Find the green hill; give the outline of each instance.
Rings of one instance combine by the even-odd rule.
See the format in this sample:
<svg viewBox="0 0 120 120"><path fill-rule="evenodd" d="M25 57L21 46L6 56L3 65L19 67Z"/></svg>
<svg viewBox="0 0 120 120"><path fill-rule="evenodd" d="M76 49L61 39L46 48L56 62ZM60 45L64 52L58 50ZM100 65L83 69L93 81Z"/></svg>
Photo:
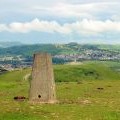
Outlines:
<svg viewBox="0 0 120 120"><path fill-rule="evenodd" d="M118 72L114 71L107 66L103 64L102 66L100 63L85 63L87 64L79 65L59 65L55 66L55 77L56 81L60 81L73 82L85 80L119 80L120 78L120 74Z"/></svg>
<svg viewBox="0 0 120 120"><path fill-rule="evenodd" d="M27 77L24 77L30 73L31 73L31 69L27 69L9 72L0 75L0 107L1 105L0 112L0 120L119 120L120 116L120 86L119 88L120 82L120 73L116 71L112 68L115 67L117 63L106 63L108 64L97 62L86 62L80 65L56 65L54 66L56 85L56 89L57 99L59 102L55 104L33 104L29 103L28 99L21 101L15 101L13 98L16 96L24 96L28 98L29 88L30 87L29 80L31 79L24 79Z"/></svg>
<svg viewBox="0 0 120 120"><path fill-rule="evenodd" d="M18 55L27 56L31 56L36 52L47 52L53 54L51 55L66 54L73 54L80 53L87 50L105 50L115 52L119 52L120 50L120 45L89 45L91 44L82 45L75 43L71 43L67 44L39 44L27 45L23 45L11 47L5 48L0 48L0 55Z"/></svg>
<svg viewBox="0 0 120 120"><path fill-rule="evenodd" d="M115 64L120 65L118 62L118 64L113 62L113 63L108 62L108 64L105 64L105 62L101 63L103 62L83 62L82 64L72 65L67 64L65 65L54 65L54 69L55 77L56 82L75 82L85 80L118 80L120 79L120 75L119 70L117 73L114 69L116 69L114 67L117 65ZM21 71L16 71L5 73L7 74L0 75L0 80L5 80L9 82L12 81L10 82L16 81L20 82L25 75L26 74L31 73L29 68ZM112 63L114 65L111 67ZM117 66L119 67L120 67L120 66ZM113 70L112 68L113 68L114 68Z"/></svg>

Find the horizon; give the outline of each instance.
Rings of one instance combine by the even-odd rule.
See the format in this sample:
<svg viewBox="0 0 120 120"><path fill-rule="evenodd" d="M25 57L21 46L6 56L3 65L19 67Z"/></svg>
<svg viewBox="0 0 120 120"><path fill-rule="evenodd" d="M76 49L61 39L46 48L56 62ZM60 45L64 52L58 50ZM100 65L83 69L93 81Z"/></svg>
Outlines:
<svg viewBox="0 0 120 120"><path fill-rule="evenodd" d="M18 45L19 42L20 46L25 45L48 45L49 44L54 45L58 44L59 45L63 45L70 44L74 43L80 45L118 45L119 47L120 44L111 43L113 44L107 43L85 43L73 42L59 43L26 43L18 41L0 41L0 45L2 42L2 44L6 44L10 43L8 44L16 43Z"/></svg>

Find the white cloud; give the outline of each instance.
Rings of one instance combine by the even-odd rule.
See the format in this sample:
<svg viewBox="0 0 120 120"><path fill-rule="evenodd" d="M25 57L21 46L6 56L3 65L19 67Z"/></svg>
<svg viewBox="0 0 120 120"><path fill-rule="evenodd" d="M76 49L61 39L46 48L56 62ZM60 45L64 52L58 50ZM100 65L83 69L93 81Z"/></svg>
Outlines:
<svg viewBox="0 0 120 120"><path fill-rule="evenodd" d="M4 24L0 24L0 32L4 31L8 31L8 27Z"/></svg>
<svg viewBox="0 0 120 120"><path fill-rule="evenodd" d="M0 16L3 16L4 19L7 16L9 16L8 20L9 19L15 16L19 15L21 15L17 17L21 17L23 20L27 16L28 18L32 16L32 18L36 16L36 17L40 18L42 17L47 18L54 17L56 20L58 17L67 18L73 18L77 20L79 19L77 18L84 19L104 19L104 17L108 17L106 18L108 19L115 15L119 16L120 7L120 1L118 0L111 1L109 0L102 0L98 1L94 0L57 0L43 0L45 1L39 0L25 0L27 1L22 0L18 1L14 0L0 0L0 9L1 7Z"/></svg>
<svg viewBox="0 0 120 120"><path fill-rule="evenodd" d="M66 33L64 34L69 33L69 29L66 28L62 26L55 21L50 21L52 22L46 21L40 21L37 19L32 20L34 21L23 23L19 23L15 22L17 23L12 23L9 25L8 26L9 31L12 32L18 32L25 33L33 31L46 32L52 33L56 32L61 33Z"/></svg>
<svg viewBox="0 0 120 120"><path fill-rule="evenodd" d="M110 18L115 21L120 21L120 14L118 15L114 15Z"/></svg>
<svg viewBox="0 0 120 120"><path fill-rule="evenodd" d="M33 5L31 8L31 10L41 13L44 12L42 13L48 14L53 16L66 17L71 17L84 18L93 19L97 18L97 16L101 15L103 16L107 14L110 14L112 16L113 14L117 14L120 12L118 12L120 8L119 9L120 3L120 2L92 2L94 3L89 2L87 3L80 3L76 4L64 3L57 3L50 6L49 7L47 6Z"/></svg>
<svg viewBox="0 0 120 120"><path fill-rule="evenodd" d="M120 22L118 21L119 22L108 20L104 21L100 21L90 20L85 19L81 21L77 21L73 23L69 23L59 24L58 22L54 21L43 21L36 19L32 20L34 21L22 23L18 22L15 22L8 25L4 24L0 24L0 32L5 31L16 33L26 33L34 31L43 32L55 33L56 32L62 34L69 34L73 33L82 34L86 34L91 35L91 34L95 35L100 33L111 32L118 32L116 33L120 32Z"/></svg>

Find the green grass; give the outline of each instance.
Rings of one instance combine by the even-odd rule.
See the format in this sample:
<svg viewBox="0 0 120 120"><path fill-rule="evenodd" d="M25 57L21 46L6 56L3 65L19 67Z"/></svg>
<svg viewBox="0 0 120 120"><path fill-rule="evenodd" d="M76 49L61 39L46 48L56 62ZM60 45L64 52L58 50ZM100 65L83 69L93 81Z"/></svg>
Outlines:
<svg viewBox="0 0 120 120"><path fill-rule="evenodd" d="M119 73L114 71L107 66L103 65L99 65L99 63L84 63L86 64L76 66L74 65L66 65L54 66L55 71L56 87L57 101L58 99L59 103L53 104L31 104L28 100L22 101L15 101L13 100L14 96L23 96L28 97L29 85L29 81L24 79L23 79L25 75L31 72L31 70L27 69L20 71L16 71L5 73L7 74L0 75L0 120L119 120L120 116L120 80ZM84 71L86 73L90 71L91 70L95 72L95 73L99 73L100 77L99 78L101 79L96 79L94 74L91 75L87 74L84 75ZM68 82L60 82L62 81L70 81ZM104 88L101 90L97 89L99 88ZM75 81L79 81L80 82L75 82Z"/></svg>
<svg viewBox="0 0 120 120"><path fill-rule="evenodd" d="M55 71L55 77L56 81L63 82L68 82L72 81L73 82L85 80L116 80L120 79L120 73L115 71L116 70L111 69L111 67L112 63L105 64L107 63L103 62L105 63L99 62L85 62L81 65L57 65L54 67ZM117 63L116 64L114 63L113 66L114 68ZM118 63L119 66L116 67L119 67L120 69L120 64Z"/></svg>

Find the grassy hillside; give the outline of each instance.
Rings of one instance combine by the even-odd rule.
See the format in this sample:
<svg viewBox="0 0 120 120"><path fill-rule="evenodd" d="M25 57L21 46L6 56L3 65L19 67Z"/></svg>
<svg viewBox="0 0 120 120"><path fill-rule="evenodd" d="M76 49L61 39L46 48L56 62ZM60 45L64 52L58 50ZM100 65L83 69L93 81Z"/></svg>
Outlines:
<svg viewBox="0 0 120 120"><path fill-rule="evenodd" d="M54 55L55 54L59 53L61 51L58 47L58 50L55 45L49 44L41 44L39 45L29 45L17 46L6 48L0 48L0 55L20 55L27 56L31 56L36 52L48 52Z"/></svg>
<svg viewBox="0 0 120 120"><path fill-rule="evenodd" d="M115 64L115 62L107 62L109 63L105 62L85 62L81 65L57 65L53 68L55 68L55 80L61 82L63 81L68 82L73 82L85 80L119 80L120 78L120 73L115 71L116 65L120 68L120 64L118 63ZM114 69L110 68L113 67Z"/></svg>
<svg viewBox="0 0 120 120"><path fill-rule="evenodd" d="M89 61L91 62L84 62L79 64L79 63L75 65L68 65L70 64L62 65L54 65L54 69L55 79L56 82L78 82L84 80L119 80L120 78L120 72L115 70L120 68L120 63L116 62L101 62L95 61L97 62L93 62ZM25 69L21 71L15 71L4 74L0 76L0 80L5 80L10 82L16 81L20 82L20 78L21 80L26 74L31 73L31 70L29 69Z"/></svg>
<svg viewBox="0 0 120 120"><path fill-rule="evenodd" d="M46 104L32 104L28 102L28 99L24 101L15 101L13 98L16 96L24 96L28 98L29 84L29 80L24 78L26 75L32 71L30 69L26 69L19 71L15 71L6 73L0 76L0 120L119 120L120 116L120 86L119 88L120 82L120 76L119 72L116 72L111 69L110 66L113 63L108 63L108 65L107 66L103 64L99 63L95 63L87 62L89 63L85 63L82 65L60 65L54 66L56 85L56 91L58 103L52 105ZM62 81L70 81L68 82L60 82ZM75 81L80 81L78 82L73 82ZM101 88L103 89L98 89Z"/></svg>
<svg viewBox="0 0 120 120"><path fill-rule="evenodd" d="M0 48L0 55L18 55L27 56L31 56L36 52L47 52L53 54L51 55L62 54L73 54L80 53L86 50L105 50L110 51L108 50L115 52L119 52L120 50L120 45L89 45L91 44L82 45L75 43L71 43L67 44L41 44L27 45L23 45L11 47L5 48Z"/></svg>

